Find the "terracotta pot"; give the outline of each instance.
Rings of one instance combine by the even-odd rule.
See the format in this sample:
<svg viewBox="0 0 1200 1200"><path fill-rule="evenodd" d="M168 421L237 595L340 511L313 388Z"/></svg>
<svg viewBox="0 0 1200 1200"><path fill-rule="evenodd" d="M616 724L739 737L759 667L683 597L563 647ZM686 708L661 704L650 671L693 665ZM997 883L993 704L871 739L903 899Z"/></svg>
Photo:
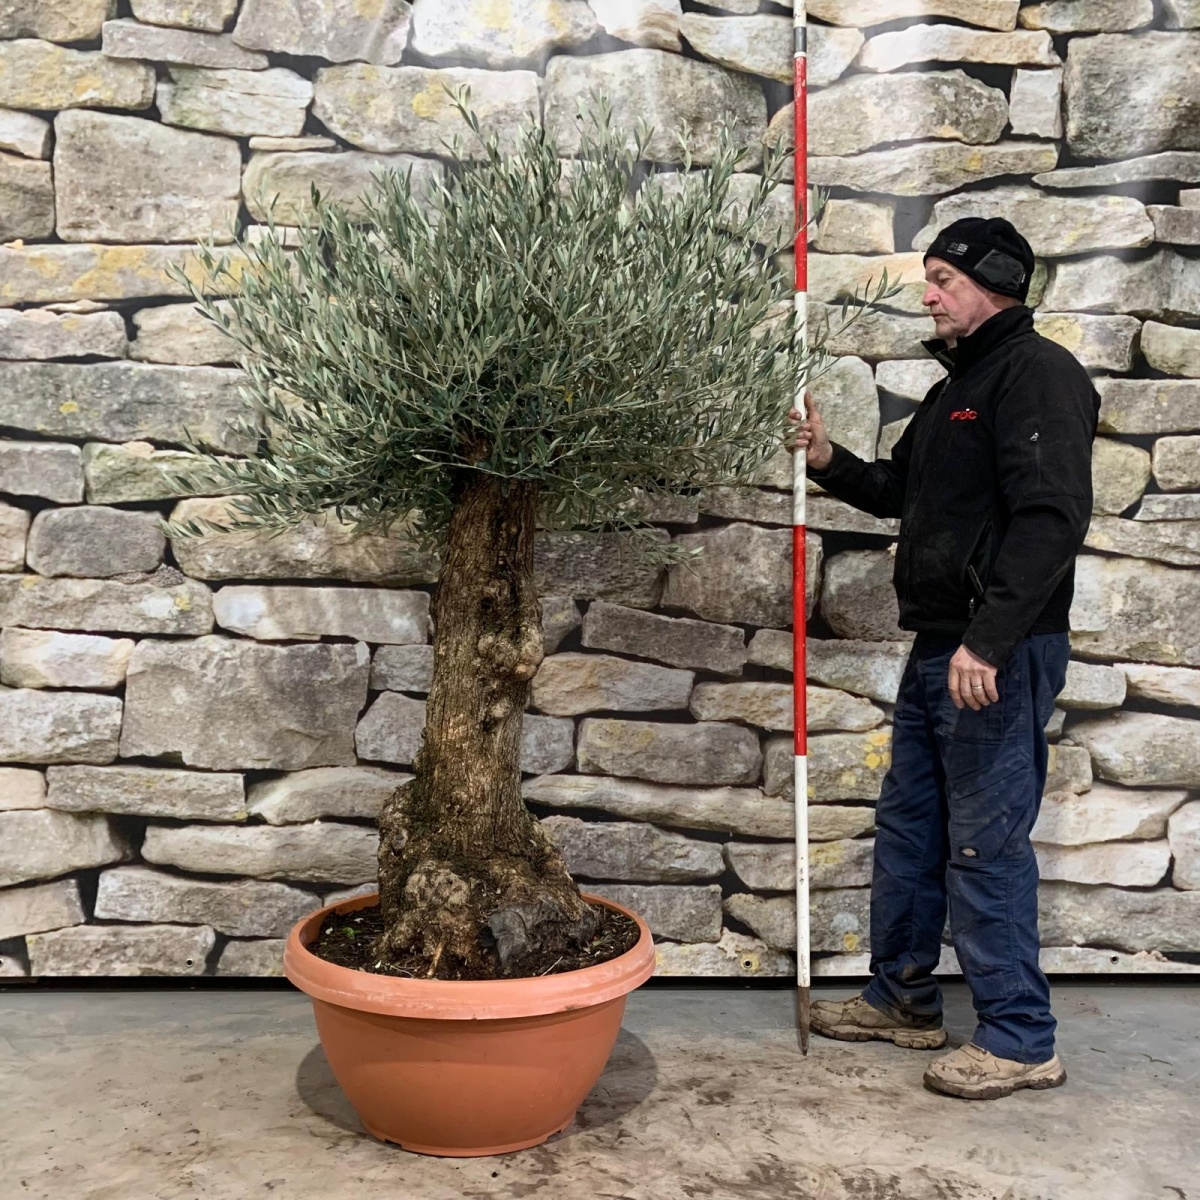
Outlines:
<svg viewBox="0 0 1200 1200"><path fill-rule="evenodd" d="M418 1153L461 1157L494 1155L534 1146L570 1125L578 1107L600 1077L618 1035L627 995L653 974L655 955L649 928L634 914L610 901L587 897L636 919L642 934L633 949L606 963L571 972L531 978L465 982L399 978L354 970L326 962L307 950L328 912L349 913L377 902L377 895L365 895L319 910L295 924L284 951L285 976L312 999L319 1036L334 1076L371 1134Z"/></svg>

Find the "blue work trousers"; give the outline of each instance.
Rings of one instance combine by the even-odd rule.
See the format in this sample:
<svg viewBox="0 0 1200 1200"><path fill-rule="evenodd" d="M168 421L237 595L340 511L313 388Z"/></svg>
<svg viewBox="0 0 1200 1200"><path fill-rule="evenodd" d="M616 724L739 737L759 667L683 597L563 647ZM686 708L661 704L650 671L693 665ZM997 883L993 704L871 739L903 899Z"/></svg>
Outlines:
<svg viewBox="0 0 1200 1200"><path fill-rule="evenodd" d="M905 669L894 715L892 764L878 801L871 904L871 979L864 996L879 1010L937 1024L943 999L935 975L948 905L952 940L973 999L978 1022L972 1041L1000 1058L1038 1064L1053 1056L1056 1023L1051 1014L1048 983L1038 963L1037 864L1030 839L1047 777L1048 749L1045 730L1064 682L1070 651L1068 634L1034 635L1024 639L996 675L1000 700L978 711L955 708L948 691L948 667L960 640L919 634Z"/></svg>

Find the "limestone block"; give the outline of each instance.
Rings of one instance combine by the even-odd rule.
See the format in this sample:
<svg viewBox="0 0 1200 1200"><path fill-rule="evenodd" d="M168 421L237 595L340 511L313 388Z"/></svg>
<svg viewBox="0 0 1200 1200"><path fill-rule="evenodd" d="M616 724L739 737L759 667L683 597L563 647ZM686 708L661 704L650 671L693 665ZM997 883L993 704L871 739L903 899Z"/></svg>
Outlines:
<svg viewBox="0 0 1200 1200"><path fill-rule="evenodd" d="M407 645L393 646L383 645L376 650L373 656L369 687L373 690L385 690L426 695L432 686L434 651L432 645Z"/></svg>
<svg viewBox="0 0 1200 1200"><path fill-rule="evenodd" d="M0 812L22 809L36 809L44 806L46 791L45 775L40 771L27 768L0 767Z"/></svg>
<svg viewBox="0 0 1200 1200"><path fill-rule="evenodd" d="M131 0L133 16L142 23L175 27L213 33L223 32L230 18L237 12L238 0ZM282 26L276 30L277 36L282 35L288 26Z"/></svg>
<svg viewBox="0 0 1200 1200"><path fill-rule="evenodd" d="M706 620L780 627L791 621L791 530L764 530L752 525L736 523L675 538L678 544L703 551L695 561L670 568L663 603L668 608L682 609ZM806 539L807 603L811 615L819 589L822 569L822 547L820 537L810 533Z"/></svg>
<svg viewBox="0 0 1200 1200"><path fill-rule="evenodd" d="M471 0L415 0L412 7L413 49L425 58L465 60L494 68L528 64L537 65L555 51L568 52L588 41L601 31L596 15L589 6L576 0L519 0L501 12L505 15L489 20L481 20Z"/></svg>
<svg viewBox="0 0 1200 1200"><path fill-rule="evenodd" d="M772 949L762 940L724 929L717 943L682 944L670 942L659 942L656 947L655 977L683 977L764 978L794 975L795 964L788 954Z"/></svg>
<svg viewBox="0 0 1200 1200"><path fill-rule="evenodd" d="M249 138L249 146L252 151L285 152L295 152L329 150L338 150L338 144L335 139L321 135L304 135L293 137L277 137L257 135ZM260 229L257 225L252 229Z"/></svg>
<svg viewBox="0 0 1200 1200"><path fill-rule="evenodd" d="M1110 884L1128 887L1154 887L1162 882L1171 865L1171 853L1167 841L1110 843L1064 847L1058 846L1036 846L1040 878L1047 881L1059 880L1089 884Z"/></svg>
<svg viewBox="0 0 1200 1200"><path fill-rule="evenodd" d="M244 585L223 587L214 596L214 615L218 624L227 630L260 640L318 640L323 637L343 637L366 642L400 644L426 642L429 629L429 596L425 593L378 588L258 586Z"/></svg>
<svg viewBox="0 0 1200 1200"><path fill-rule="evenodd" d="M808 0L808 16L839 25L866 27L912 17L945 17L996 30L1010 31L1016 28L1020 0Z"/></svg>
<svg viewBox="0 0 1200 1200"><path fill-rule="evenodd" d="M883 308L914 314L926 312L920 301L926 288L922 256L916 252L881 256L834 255L818 254L811 256L809 263L810 295L816 300L829 305L840 305L845 299L861 302L874 294L886 275L889 288L900 285L901 291L880 301Z"/></svg>
<svg viewBox="0 0 1200 1200"><path fill-rule="evenodd" d="M594 822L566 816L551 816L543 819L542 826L563 854L570 872L576 878L619 881L633 883L676 883L719 878L725 869L720 845L661 830L652 825L632 822Z"/></svg>
<svg viewBox="0 0 1200 1200"><path fill-rule="evenodd" d="M788 837L794 834L794 809L791 803L762 793L757 788L701 787L643 782L634 779L589 775L548 775L524 782L523 795L527 802L558 808L598 810L621 818L683 828L716 830L756 837Z"/></svg>
<svg viewBox="0 0 1200 1200"><path fill-rule="evenodd" d="M1173 974L1196 973L1199 968L1193 963L1170 960L1156 950L1144 950L1133 954L1083 947L1043 947L1040 956L1040 965L1047 974L1074 974L1110 972L1119 974L1160 973Z"/></svg>
<svg viewBox="0 0 1200 1200"><path fill-rule="evenodd" d="M1085 542L1089 548L1140 558L1152 559L1181 566L1200 566L1200 520L1136 521L1098 515L1093 517Z"/></svg>
<svg viewBox="0 0 1200 1200"><path fill-rule="evenodd" d="M53 42L71 42L89 40L99 36L104 21L112 16L117 6L115 0L9 0L0 11L0 38L37 38Z"/></svg>
<svg viewBox="0 0 1200 1200"><path fill-rule="evenodd" d="M53 235L55 223L55 200L50 163L0 152L0 238L9 241L26 238L41 238Z"/></svg>
<svg viewBox="0 0 1200 1200"><path fill-rule="evenodd" d="M171 478L199 465L199 458L189 453L180 451L158 450L150 442L132 442L124 444L90 443L83 447L83 466L88 502L97 505L126 503L139 501L171 499L178 495L172 486Z"/></svg>
<svg viewBox="0 0 1200 1200"><path fill-rule="evenodd" d="M1156 494L1145 496L1135 515L1133 520L1145 522L1170 521L1183 521L1194 522L1200 519L1200 494Z"/></svg>
<svg viewBox="0 0 1200 1200"><path fill-rule="evenodd" d="M845 188L852 191L901 196L941 195L987 179L1005 175L1028 174L1052 170L1057 162L1057 149L1053 142L1003 142L975 147L952 141L943 143L927 142L850 156L816 156L810 162L810 182L816 186Z"/></svg>
<svg viewBox="0 0 1200 1200"><path fill-rule="evenodd" d="M356 741L359 756L364 759L410 765L422 742L426 715L426 703L397 693L384 691L378 696L358 723ZM521 764L523 772L539 774L562 770L570 766L574 755L574 724L568 719L526 714L523 719Z"/></svg>
<svg viewBox="0 0 1200 1200"><path fill-rule="evenodd" d="M665 783L707 785L757 783L762 761L758 738L749 730L737 726L712 722L691 725L676 725L637 721L588 718L580 726L577 755L579 771L588 774L606 774Z"/></svg>
<svg viewBox="0 0 1200 1200"><path fill-rule="evenodd" d="M1172 29L1191 29L1200 28L1200 4L1195 0L1164 0L1164 12L1167 28Z"/></svg>
<svg viewBox="0 0 1200 1200"><path fill-rule="evenodd" d="M1149 434L1183 432L1200 429L1200 381L1186 380L1141 379L1098 379L1095 384L1101 396L1100 431L1104 432Z"/></svg>
<svg viewBox="0 0 1200 1200"><path fill-rule="evenodd" d="M623 535L574 532L550 532L540 534L535 542L534 555L535 583L540 594L552 594L581 599L599 599L631 607L647 609L655 607L661 594L662 569L650 562ZM665 531L657 531L657 538L665 543L670 537Z"/></svg>
<svg viewBox="0 0 1200 1200"><path fill-rule="evenodd" d="M189 925L206 925L231 936L285 937L293 924L317 907L312 893L282 884L249 879L228 883L189 879L143 867L131 866L104 871L100 876L94 915L102 920Z"/></svg>
<svg viewBox="0 0 1200 1200"><path fill-rule="evenodd" d="M546 656L532 681L532 704L541 712L556 716L571 716L594 711L616 711L639 712L686 709L694 680L694 672L636 662L610 655L573 652Z"/></svg>
<svg viewBox="0 0 1200 1200"><path fill-rule="evenodd" d="M139 583L30 576L0 578L0 625L18 625L31 628L181 635L210 633L213 623L210 591L203 585L169 572L164 580Z"/></svg>
<svg viewBox="0 0 1200 1200"><path fill-rule="evenodd" d="M123 682L134 644L133 639L114 639L100 636L14 628L0 630L0 682L9 687L26 688L74 688L105 689L118 687Z"/></svg>
<svg viewBox="0 0 1200 1200"><path fill-rule="evenodd" d="M832 254L890 254L895 252L894 226L895 210L894 204L847 199L829 199L825 205L816 229L810 231L810 243L813 248Z"/></svg>
<svg viewBox="0 0 1200 1200"><path fill-rule="evenodd" d="M650 885L598 883L588 887L589 892L631 909L644 919L655 936L682 942L718 942L722 929L721 885Z"/></svg>
<svg viewBox="0 0 1200 1200"><path fill-rule="evenodd" d="M656 660L677 667L728 675L739 675L747 659L745 635L740 628L684 618L674 618L600 601L590 604L582 626L582 643L585 647Z"/></svg>
<svg viewBox="0 0 1200 1200"><path fill-rule="evenodd" d="M1183 718L1143 712L1123 712L1081 722L1072 727L1071 738L1088 749L1101 778L1132 786L1165 787L1200 787L1200 741L1197 723Z"/></svg>
<svg viewBox="0 0 1200 1200"><path fill-rule="evenodd" d="M212 927L152 926L82 926L31 936L27 939L31 974L35 976L196 976L204 973L208 956L215 945L216 935Z"/></svg>
<svg viewBox="0 0 1200 1200"><path fill-rule="evenodd" d="M849 639L813 639L807 642L807 676L809 681L888 703L894 703L911 647L910 643L898 641L872 642ZM751 642L750 662L787 671L792 671L792 653L791 634L770 630L760 630Z"/></svg>
<svg viewBox="0 0 1200 1200"><path fill-rule="evenodd" d="M286 939L231 939L223 949L215 971L218 976L243 977L283 977L283 955Z"/></svg>
<svg viewBox="0 0 1200 1200"><path fill-rule="evenodd" d="M792 76L791 19L783 16L765 15L730 16L708 16L690 12L683 15L681 25L682 36L701 57L736 72L759 76L789 83ZM849 58L842 69L849 65Z"/></svg>
<svg viewBox="0 0 1200 1200"><path fill-rule="evenodd" d="M296 56L321 58L334 62L357 60L387 64L399 62L407 40L412 18L412 5L406 0L381 0L375 3L347 5L336 0L245 0L232 38L237 44L252 49L280 52Z"/></svg>
<svg viewBox="0 0 1200 1200"><path fill-rule="evenodd" d="M248 812L274 825L295 824L327 818L356 818L377 819L382 806L399 787L413 777L408 774L370 766L323 767L300 771L251 784L248 796Z"/></svg>
<svg viewBox="0 0 1200 1200"><path fill-rule="evenodd" d="M843 322L840 306L831 306L812 300L808 309L810 336L824 341L827 350L833 355L858 356L868 360L891 359L914 359L927 360L928 354L922 343L933 336L933 324L930 319L896 314L877 310L849 310L849 322Z"/></svg>
<svg viewBox="0 0 1200 1200"><path fill-rule="evenodd" d="M0 890L0 940L48 931L81 924L86 918L77 881L70 879L61 879L49 883Z"/></svg>
<svg viewBox="0 0 1200 1200"><path fill-rule="evenodd" d="M1053 139L1061 138L1063 134L1062 107L1063 73L1061 67L1042 70L1017 70L1014 74L1009 101L1009 122L1013 133Z"/></svg>
<svg viewBox="0 0 1200 1200"><path fill-rule="evenodd" d="M120 764L111 766L52 766L47 772L47 807L67 812L101 812L120 815L163 817L181 820L240 821L247 815L242 777L237 774L211 773Z"/></svg>
<svg viewBox="0 0 1200 1200"><path fill-rule="evenodd" d="M1134 698L1149 700L1168 705L1192 707L1200 707L1200 672L1182 667L1171 667L1137 663L1120 663L1120 668L1126 676L1128 695Z"/></svg>
<svg viewBox="0 0 1200 1200"><path fill-rule="evenodd" d="M598 91L606 92L613 104L614 127L632 129L639 118L644 118L656 131L645 150L647 160L657 162L677 162L681 153L675 137L685 123L689 128L694 165L710 163L722 131L734 123L748 149L742 165L752 167L760 157L757 149L767 124L766 103L760 86L752 79L732 73L723 68L660 50L634 49L586 57L557 56L547 64L545 86L545 124L564 154L573 154L580 145L576 114L579 103Z"/></svg>
<svg viewBox="0 0 1200 1200"><path fill-rule="evenodd" d="M1042 887L1039 897L1041 939L1044 945L1098 945L1133 952L1150 950L1167 953L1178 951L1191 952L1200 915L1200 892L1166 889L1139 891L1113 887L1051 882Z"/></svg>
<svg viewBox="0 0 1200 1200"><path fill-rule="evenodd" d="M608 35L637 46L673 51L681 51L680 30L682 15L680 0L589 0L589 4L601 27Z"/></svg>
<svg viewBox="0 0 1200 1200"><path fill-rule="evenodd" d="M843 76L854 61L865 40L861 30L849 28L835 28L810 23L808 27L808 83L813 88L823 88L835 82Z"/></svg>
<svg viewBox="0 0 1200 1200"><path fill-rule="evenodd" d="M138 310L132 318L138 335L128 348L130 357L139 361L192 365L231 363L239 361L241 352L236 343L206 317L194 304L167 304Z"/></svg>
<svg viewBox="0 0 1200 1200"><path fill-rule="evenodd" d="M886 424L881 430L878 452L879 457L890 459L895 447L911 420L911 416Z"/></svg>
<svg viewBox="0 0 1200 1200"><path fill-rule="evenodd" d="M1200 212L1193 208L1158 205L1149 205L1146 210L1154 225L1156 242L1190 246L1200 245Z"/></svg>
<svg viewBox="0 0 1200 1200"><path fill-rule="evenodd" d="M929 62L966 62L1011 65L1055 66L1061 63L1049 34L1043 31L983 32L950 25L918 24L904 29L877 34L869 39L857 58L858 65L866 70L880 72L894 71L911 64Z"/></svg>
<svg viewBox="0 0 1200 1200"><path fill-rule="evenodd" d="M250 439L229 423L247 416L247 404L238 392L243 376L237 371L212 367L172 367L123 362L85 364L0 362L0 391L6 395L6 421L15 427L53 436L111 441L152 440L184 444L189 431L202 447L237 453L250 449Z"/></svg>
<svg viewBox="0 0 1200 1200"><path fill-rule="evenodd" d="M365 150L384 154L400 151L410 154L445 155L445 143L458 140L474 154L482 154L482 145L470 131L447 89L470 87L472 105L484 134L496 134L505 153L517 147L521 126L538 116L540 92L538 76L530 71L497 72L469 68L383 67L357 63L321 69L317 74L313 113L332 133ZM470 22L471 28L480 28L480 22Z"/></svg>
<svg viewBox="0 0 1200 1200"><path fill-rule="evenodd" d="M1176 888L1187 890L1200 889L1200 802L1193 802L1178 809L1170 818L1168 827L1170 851L1174 858L1172 882Z"/></svg>
<svg viewBox="0 0 1200 1200"><path fill-rule="evenodd" d="M421 196L432 181L440 176L441 170L437 163L403 154L391 155L352 151L341 153L314 152L253 154L243 174L242 189L247 209L256 220L266 221L271 215L279 225L302 226L312 223L311 192L315 186L325 199L342 206L351 212L361 214L363 197L375 190L377 177L382 172L411 173L414 195Z"/></svg>
<svg viewBox="0 0 1200 1200"><path fill-rule="evenodd" d="M1065 80L1067 108L1067 142L1074 155L1085 158L1127 158L1159 151L1200 149L1200 106L1193 101L1200 88L1200 33L1149 32L1136 35L1106 34L1072 40L1068 53Z"/></svg>
<svg viewBox="0 0 1200 1200"><path fill-rule="evenodd" d="M76 302L86 300L116 300L155 297L177 297L185 294L184 285L168 276L168 267L177 266L190 278L200 282L205 275L193 248L179 246L40 245L0 246L0 304ZM231 270L237 272L246 258L237 252L230 254Z"/></svg>
<svg viewBox="0 0 1200 1200"><path fill-rule="evenodd" d="M541 595L539 599L540 603L544 654L554 653L563 641L579 628L582 622L582 615L578 606L572 598L568 596Z"/></svg>
<svg viewBox="0 0 1200 1200"><path fill-rule="evenodd" d="M33 159L45 159L49 157L50 149L51 126L49 122L32 114L0 109L0 151L9 152Z"/></svg>
<svg viewBox="0 0 1200 1200"><path fill-rule="evenodd" d="M150 825L141 852L147 862L205 874L240 875L263 879L352 884L373 881L377 872L378 832L372 828L331 822L318 822L306 825L269 826L195 826L173 827Z"/></svg>
<svg viewBox="0 0 1200 1200"><path fill-rule="evenodd" d="M129 856L128 848L103 816L69 814L46 809L0 811L0 888L32 880L51 878L124 860Z"/></svg>
<svg viewBox="0 0 1200 1200"><path fill-rule="evenodd" d="M914 360L905 360L881 362L876 367L876 384L880 390L913 402L921 402L932 388L943 381L946 374L945 368L931 358L924 361Z"/></svg>
<svg viewBox="0 0 1200 1200"><path fill-rule="evenodd" d="M899 520L876 518L830 496L814 495L809 499L807 507L807 525L810 530L870 534L876 536L895 537L899 530Z"/></svg>
<svg viewBox="0 0 1200 1200"><path fill-rule="evenodd" d="M1200 666L1200 639L1190 618L1200 600L1193 572L1175 569L1148 560L1112 559L1084 556L1077 561L1076 598L1072 611L1073 645L1076 651L1088 657L1112 660L1137 660L1169 666Z"/></svg>
<svg viewBox="0 0 1200 1200"><path fill-rule="evenodd" d="M1188 794L1183 791L1152 791L1119 787L1100 783L1081 796L1066 791L1050 792L1044 797L1038 818L1030 837L1041 845L1077 846L1116 841L1160 839L1166 835L1168 817L1184 803Z"/></svg>
<svg viewBox="0 0 1200 1200"><path fill-rule="evenodd" d="M1063 168L1034 176L1033 182L1040 186L1054 188L1078 188L1109 187L1124 183L1165 179L1180 182L1200 182L1200 153L1183 151L1167 151L1155 154L1132 157L1124 161L1089 167Z"/></svg>
<svg viewBox="0 0 1200 1200"><path fill-rule="evenodd" d="M121 61L109 58L99 52L72 50L37 39L0 42L0 107L49 111L89 107L141 110L149 107L154 100L155 76L152 67L143 63Z"/></svg>
<svg viewBox="0 0 1200 1200"><path fill-rule="evenodd" d="M403 587L436 581L438 565L435 555L419 548L399 531L388 536L366 535L356 537L352 525L339 523L331 513L323 517L307 520L277 537L253 531L227 532L172 538L172 547L181 568L190 576L208 579L317 579L326 578L361 583L377 583ZM232 511L227 500L191 499L181 501L172 512L172 522L203 520L219 523L229 519Z"/></svg>
<svg viewBox="0 0 1200 1200"><path fill-rule="evenodd" d="M794 842L757 843L729 842L724 847L726 863L744 885L755 891L793 891L796 883L796 858ZM843 839L817 843L809 847L810 885L815 889L869 886L871 878L874 846L874 839L854 840Z"/></svg>
<svg viewBox="0 0 1200 1200"><path fill-rule="evenodd" d="M812 951L856 953L869 948L869 888L853 888L816 891L811 895L810 936ZM762 897L737 892L726 898L724 906L727 914L746 925L769 945L781 950L794 949L796 942L795 896Z"/></svg>
<svg viewBox="0 0 1200 1200"><path fill-rule="evenodd" d="M122 719L122 701L117 697L85 693L53 692L24 688L20 689L0 689L0 762L67 763L107 763L116 758Z"/></svg>
<svg viewBox="0 0 1200 1200"><path fill-rule="evenodd" d="M1153 453L1153 469L1155 480L1162 489L1169 491L1176 491L1200 488L1200 437L1163 437L1156 441Z"/></svg>
<svg viewBox="0 0 1200 1200"><path fill-rule="evenodd" d="M818 735L809 741L809 802L819 804L842 800L876 800L891 761L891 732L890 728L858 733L835 733ZM788 739L771 739L767 744L764 760L765 791L791 798L794 793L793 768L793 749Z"/></svg>
<svg viewBox="0 0 1200 1200"><path fill-rule="evenodd" d="M983 217L1007 216L1020 228L1039 256L1055 257L1102 249L1149 246L1154 239L1154 229L1143 204L1134 198L1125 196L1097 196L1081 197L1050 194L1022 185L1005 185L982 194L972 193L946 198L935 203L931 220L913 239L914 248L926 250L940 228L967 215Z"/></svg>
<svg viewBox="0 0 1200 1200"><path fill-rule="evenodd" d="M890 76L857 75L814 94L809 104L811 155L852 155L887 143L931 139L953 139L967 143L994 143L999 139L1008 121L1008 105L1003 92L975 80L960 70L897 74Z"/></svg>
<svg viewBox="0 0 1200 1200"><path fill-rule="evenodd" d="M40 360L85 357L122 358L127 354L128 344L124 322L120 314L113 312L57 315L41 308L22 311L0 310L0 356L6 359L35 359Z"/></svg>
<svg viewBox="0 0 1200 1200"><path fill-rule="evenodd" d="M1154 17L1153 0L1089 0L1085 3L1079 3L1075 0L1045 0L1022 9L1019 22L1023 28L1042 30L1057 34L1108 32L1137 29L1152 22Z"/></svg>
<svg viewBox="0 0 1200 1200"><path fill-rule="evenodd" d="M1107 709L1120 707L1125 701L1126 685L1123 672L1118 668L1072 661L1068 666L1065 685L1056 702L1065 709Z"/></svg>
<svg viewBox="0 0 1200 1200"><path fill-rule="evenodd" d="M769 730L784 731L793 729L793 689L791 684L762 682L706 683L696 685L691 701L691 712L699 721L732 721ZM884 713L868 701L838 690L810 685L807 689L808 711L808 728L813 732L832 730L864 731L878 726L884 719Z"/></svg>
<svg viewBox="0 0 1200 1200"><path fill-rule="evenodd" d="M121 749L122 757L177 757L186 765L214 769L264 768L282 770L355 763L353 737L356 720L366 701L369 655L365 644L327 644L275 647L209 635L190 642L142 641L134 652L129 668Z"/></svg>
<svg viewBox="0 0 1200 1200"><path fill-rule="evenodd" d="M27 537L32 515L22 509L0 502L0 572L20 572L24 568Z"/></svg>
<svg viewBox="0 0 1200 1200"><path fill-rule="evenodd" d="M728 487L714 487L705 489L701 496L701 511L705 514L735 521L769 525L792 525L792 500L789 494L779 491L740 486Z"/></svg>
<svg viewBox="0 0 1200 1200"><path fill-rule="evenodd" d="M1139 447L1101 437L1093 444L1092 475L1095 512L1115 515L1123 512L1140 499L1150 480L1151 462L1149 453Z"/></svg>
<svg viewBox="0 0 1200 1200"><path fill-rule="evenodd" d="M1048 772L1045 793L1067 791L1076 794L1087 793L1092 788L1093 779L1091 758L1086 748L1063 742L1049 747Z"/></svg>
<svg viewBox="0 0 1200 1200"><path fill-rule="evenodd" d="M138 59L188 66L219 69L262 70L270 65L266 55L243 49L229 36L143 24L135 20L122 19L107 21L103 28L103 54L112 59Z"/></svg>
<svg viewBox="0 0 1200 1200"><path fill-rule="evenodd" d="M34 519L30 529L27 558L30 567L43 576L107 577L127 573L151 573L161 564L166 540L159 526L159 514L100 506L81 506L71 508L42 510Z"/></svg>
<svg viewBox="0 0 1200 1200"><path fill-rule="evenodd" d="M898 606L892 581L895 555L889 550L855 550L835 555L826 565L824 584L821 595L821 613L839 637L868 641L910 640L912 636L898 627Z"/></svg>
<svg viewBox="0 0 1200 1200"><path fill-rule="evenodd" d="M233 136L255 136L293 137L302 133L309 104L313 96L313 84L291 70L280 68L252 71L175 67L170 69L170 80L158 84L157 103L163 121L168 124Z"/></svg>
<svg viewBox="0 0 1200 1200"><path fill-rule="evenodd" d="M1141 349L1148 365L1167 374L1200 378L1200 331L1173 326L1149 320L1142 328ZM1200 208L1193 210L1200 213Z"/></svg>

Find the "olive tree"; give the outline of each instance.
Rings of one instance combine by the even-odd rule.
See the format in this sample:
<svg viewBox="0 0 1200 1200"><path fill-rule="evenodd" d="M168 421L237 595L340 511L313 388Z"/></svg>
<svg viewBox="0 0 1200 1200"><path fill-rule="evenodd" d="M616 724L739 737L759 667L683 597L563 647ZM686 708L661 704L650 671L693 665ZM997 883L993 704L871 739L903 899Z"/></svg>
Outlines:
<svg viewBox="0 0 1200 1200"><path fill-rule="evenodd" d="M787 281L772 255L791 235L768 227L785 156L771 156L751 189L734 172L743 150L726 134L705 169L692 171L687 137L680 135L681 174L643 165L650 129L616 130L603 100L581 118L581 146L565 161L548 132L531 122L508 154L481 129L465 95L459 95L467 149L455 144L440 182L419 186L409 173L388 173L353 210L313 195L310 222L291 249L275 236L240 242L249 266L206 250L207 282L193 294L242 351L257 451L244 458L206 457L185 490L231 496L230 520L182 523L172 532L196 536L222 529L283 529L313 514L332 513L364 532L403 531L439 549L441 566L434 601L434 669L416 775L387 801L380 818L379 887L385 929L375 957L444 978L519 975L535 955L568 951L588 941L596 922L559 853L521 800L521 720L544 649L533 569L534 540L543 529L623 531L631 553L680 557L643 523L648 504L702 487L745 484L779 446L794 388L828 362L823 350L797 347Z"/></svg>

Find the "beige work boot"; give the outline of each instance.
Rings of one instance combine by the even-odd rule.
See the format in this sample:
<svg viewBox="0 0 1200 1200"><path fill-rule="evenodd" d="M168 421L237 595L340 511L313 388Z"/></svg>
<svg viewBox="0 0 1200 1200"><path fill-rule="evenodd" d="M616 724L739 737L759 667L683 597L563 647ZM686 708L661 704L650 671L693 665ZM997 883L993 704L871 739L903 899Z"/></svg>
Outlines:
<svg viewBox="0 0 1200 1200"><path fill-rule="evenodd" d="M982 1100L1001 1098L1023 1088L1038 1090L1058 1087L1066 1082L1066 1072L1057 1055L1042 1064L1027 1064L1000 1058L970 1043L935 1060L925 1072L923 1081L933 1090L960 1098Z"/></svg>
<svg viewBox="0 0 1200 1200"><path fill-rule="evenodd" d="M910 1019L896 1019L877 1009L860 995L845 1001L816 1001L811 1007L811 1027L814 1032L834 1039L851 1041L886 1040L904 1048L925 1049L938 1049L945 1045L947 1037L939 1018L936 1024L922 1024Z"/></svg>

